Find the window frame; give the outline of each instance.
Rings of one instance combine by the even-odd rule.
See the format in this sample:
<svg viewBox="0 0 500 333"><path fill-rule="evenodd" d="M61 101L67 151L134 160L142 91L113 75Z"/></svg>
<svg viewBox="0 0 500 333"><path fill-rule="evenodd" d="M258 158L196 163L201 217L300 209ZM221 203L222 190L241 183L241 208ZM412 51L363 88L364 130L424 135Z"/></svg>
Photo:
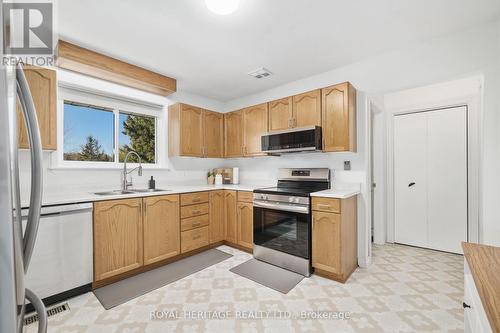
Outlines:
<svg viewBox="0 0 500 333"><path fill-rule="evenodd" d="M57 108L58 117L57 126L57 150L52 159L52 169L122 169L125 163L119 162L119 113L142 115L155 118L155 163L147 163L143 164L143 169L165 169L167 162L166 156L160 152L166 151L167 134L166 129L166 112L164 112L163 107L155 107L130 100L120 99L110 96L63 87L59 87L58 93ZM74 103L109 109L114 115L114 142L113 153L116 159L112 162L84 161L72 161L64 160L64 101L70 101ZM138 163L126 163L131 167L138 166Z"/></svg>

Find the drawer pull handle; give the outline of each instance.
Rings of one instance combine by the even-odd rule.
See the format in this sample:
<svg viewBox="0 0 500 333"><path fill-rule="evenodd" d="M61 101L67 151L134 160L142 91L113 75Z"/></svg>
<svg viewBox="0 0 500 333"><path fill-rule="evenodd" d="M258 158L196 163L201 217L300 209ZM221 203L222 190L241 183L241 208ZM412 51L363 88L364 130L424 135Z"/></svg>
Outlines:
<svg viewBox="0 0 500 333"><path fill-rule="evenodd" d="M201 235L197 235L199 236L195 236L191 239L195 240L201 238Z"/></svg>
<svg viewBox="0 0 500 333"><path fill-rule="evenodd" d="M319 209L320 208L330 209L333 208L329 205L325 204L319 204L317 205Z"/></svg>
<svg viewBox="0 0 500 333"><path fill-rule="evenodd" d="M463 303L463 307L464 309L469 308L470 308L472 307L464 302Z"/></svg>
<svg viewBox="0 0 500 333"><path fill-rule="evenodd" d="M192 214L199 214L202 212L199 210L195 210L197 211L192 211Z"/></svg>
<svg viewBox="0 0 500 333"><path fill-rule="evenodd" d="M198 227L197 226L201 225L201 222L194 222L196 223L192 223L193 228L194 227Z"/></svg>
<svg viewBox="0 0 500 333"><path fill-rule="evenodd" d="M200 202L201 200L201 198L197 197L199 198L194 198L193 197L192 202Z"/></svg>

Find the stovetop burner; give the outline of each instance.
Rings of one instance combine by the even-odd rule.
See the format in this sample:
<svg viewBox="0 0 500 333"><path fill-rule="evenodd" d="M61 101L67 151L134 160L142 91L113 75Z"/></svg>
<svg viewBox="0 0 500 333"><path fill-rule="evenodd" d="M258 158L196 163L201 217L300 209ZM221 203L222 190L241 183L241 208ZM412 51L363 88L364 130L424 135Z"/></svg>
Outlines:
<svg viewBox="0 0 500 333"><path fill-rule="evenodd" d="M254 193L269 194L278 194L283 195L308 197L311 193L328 189L330 188L330 171L326 168L320 168L316 169L280 169L277 187L262 188L254 190Z"/></svg>

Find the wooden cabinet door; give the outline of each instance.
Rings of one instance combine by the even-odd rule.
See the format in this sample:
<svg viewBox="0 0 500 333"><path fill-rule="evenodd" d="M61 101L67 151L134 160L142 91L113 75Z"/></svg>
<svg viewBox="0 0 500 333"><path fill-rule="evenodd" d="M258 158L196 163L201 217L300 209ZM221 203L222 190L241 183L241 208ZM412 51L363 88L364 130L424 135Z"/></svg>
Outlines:
<svg viewBox="0 0 500 333"><path fill-rule="evenodd" d="M204 145L203 134L203 110L200 108L188 105L182 104L180 114L180 155L184 156L203 157L203 149Z"/></svg>
<svg viewBox="0 0 500 333"><path fill-rule="evenodd" d="M95 282L101 280L115 276L137 268L143 266L143 235L142 212L142 199L138 198L136 199L131 199L96 202L94 205L94 273Z"/></svg>
<svg viewBox="0 0 500 333"><path fill-rule="evenodd" d="M267 103L257 105L243 109L244 145L244 155L249 156L262 155L261 144L261 135L268 133L268 114Z"/></svg>
<svg viewBox="0 0 500 333"><path fill-rule="evenodd" d="M313 267L337 274L341 273L340 259L341 255L340 251L341 247L340 226L340 214L313 211L312 238L312 263Z"/></svg>
<svg viewBox="0 0 500 333"><path fill-rule="evenodd" d="M224 114L224 129L225 133L224 137L225 157L239 157L243 156L243 115L241 111L237 111Z"/></svg>
<svg viewBox="0 0 500 333"><path fill-rule="evenodd" d="M143 198L144 214L144 264L148 265L180 254L180 227L179 204L179 195L165 195L167 196L147 197Z"/></svg>
<svg viewBox="0 0 500 333"><path fill-rule="evenodd" d="M308 92L293 96L293 114L292 127L321 126L321 92L320 89Z"/></svg>
<svg viewBox="0 0 500 333"><path fill-rule="evenodd" d="M331 152L342 151L356 151L356 127L355 102L356 94L355 90L348 82L322 89L322 122L323 150Z"/></svg>
<svg viewBox="0 0 500 333"><path fill-rule="evenodd" d="M209 217L210 242L211 244L225 240L224 206L224 191L210 191L210 210Z"/></svg>
<svg viewBox="0 0 500 333"><path fill-rule="evenodd" d="M203 114L204 138L205 146L203 151L205 157L214 158L223 158L223 148L224 144L223 139L223 129L224 125L223 114L218 113L205 110Z"/></svg>
<svg viewBox="0 0 500 333"><path fill-rule="evenodd" d="M293 97L288 97L274 101L268 103L269 113L269 131L283 130L291 127L291 123L293 116Z"/></svg>
<svg viewBox="0 0 500 333"><path fill-rule="evenodd" d="M249 249L253 249L253 204L244 202L239 202L237 208L237 214L238 244Z"/></svg>
<svg viewBox="0 0 500 333"><path fill-rule="evenodd" d="M36 110L39 125L42 147L45 150L57 150L57 94L56 71L48 69L30 66L26 66L24 70L25 75L30 88L31 93ZM19 148L28 149L29 145L28 135L19 103L17 104L18 124L18 142Z"/></svg>
<svg viewBox="0 0 500 333"><path fill-rule="evenodd" d="M225 231L225 236L227 241L231 242L236 244L238 242L237 235L237 191L224 191L224 201L225 211L224 215Z"/></svg>

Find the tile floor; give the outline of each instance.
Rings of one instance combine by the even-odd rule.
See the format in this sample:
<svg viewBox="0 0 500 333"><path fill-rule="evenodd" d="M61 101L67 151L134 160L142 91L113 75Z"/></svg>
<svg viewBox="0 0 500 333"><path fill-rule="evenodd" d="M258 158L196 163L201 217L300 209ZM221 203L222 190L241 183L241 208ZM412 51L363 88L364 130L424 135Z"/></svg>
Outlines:
<svg viewBox="0 0 500 333"><path fill-rule="evenodd" d="M87 333L146 332L339 332L463 332L463 312L462 308L463 282L463 256L397 245L373 246L373 264L367 269L358 269L345 285L316 276L305 279L286 296L230 272L228 269L250 259L251 255L226 246L218 249L234 254L232 258L108 311L103 308L93 294L89 293L70 300L70 311L50 317L49 332ZM193 315L200 311L202 316L218 314L221 318L208 320L186 319L186 315ZM304 310L309 316L320 315L332 317L315 320L299 318ZM156 314L175 318L151 319L152 313ZM241 318L268 314L276 318ZM36 325L29 325L25 332L36 332ZM350 318L338 319L343 314ZM289 315L298 317L285 319Z"/></svg>

